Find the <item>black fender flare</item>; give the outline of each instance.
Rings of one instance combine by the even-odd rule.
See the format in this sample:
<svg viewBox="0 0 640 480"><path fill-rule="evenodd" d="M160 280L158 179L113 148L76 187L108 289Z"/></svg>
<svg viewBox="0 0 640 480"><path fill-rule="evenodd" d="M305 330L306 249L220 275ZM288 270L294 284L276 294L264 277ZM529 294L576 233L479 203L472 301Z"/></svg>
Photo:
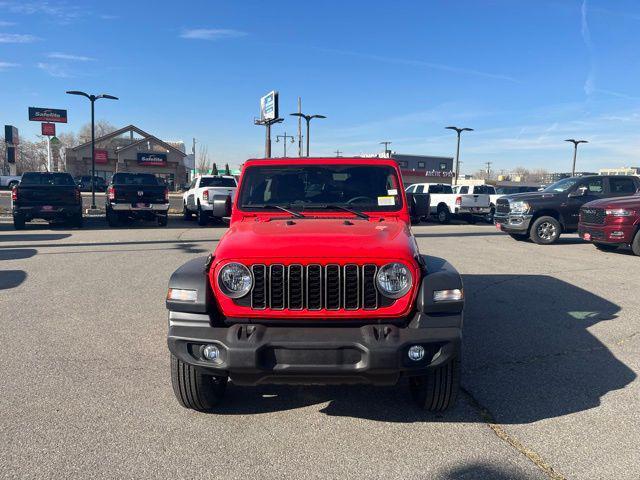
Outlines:
<svg viewBox="0 0 640 480"><path fill-rule="evenodd" d="M169 280L168 289L175 289L196 290L196 302L191 302L166 299L166 306L168 310L175 312L184 312L191 313L210 314L214 313L215 304L208 276L210 267L214 257L210 255L195 258L187 262L173 272Z"/></svg>
<svg viewBox="0 0 640 480"><path fill-rule="evenodd" d="M434 291L443 290L463 289L463 284L461 276L455 268L444 259L437 257L425 255L420 255L419 260L424 273L421 283L419 287L416 302L416 308L418 312L429 314L437 313L448 314L455 314L462 313L464 309L464 299L457 301L438 302L434 301Z"/></svg>

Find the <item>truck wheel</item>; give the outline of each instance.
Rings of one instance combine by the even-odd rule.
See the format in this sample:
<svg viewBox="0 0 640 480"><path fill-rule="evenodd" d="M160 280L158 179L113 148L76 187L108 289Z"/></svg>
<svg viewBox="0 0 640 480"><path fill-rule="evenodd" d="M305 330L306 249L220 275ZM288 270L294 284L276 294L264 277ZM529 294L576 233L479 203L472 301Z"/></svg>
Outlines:
<svg viewBox="0 0 640 480"><path fill-rule="evenodd" d="M201 209L200 205L198 205L197 214L197 222L199 226L206 226L208 222L209 218L206 212Z"/></svg>
<svg viewBox="0 0 640 480"><path fill-rule="evenodd" d="M493 223L495 212L495 208L492 203L490 211L485 217L486 222L490 224L494 224Z"/></svg>
<svg viewBox="0 0 640 480"><path fill-rule="evenodd" d="M636 234L631 246L632 250L632 251L636 256L640 256L640 229Z"/></svg>
<svg viewBox="0 0 640 480"><path fill-rule="evenodd" d="M119 226L119 219L117 213L110 209L107 209L106 214L108 225L113 228Z"/></svg>
<svg viewBox="0 0 640 480"><path fill-rule="evenodd" d="M449 211L447 207L443 206L438 208L437 213L437 217L438 221L442 224L446 224L450 222L451 216Z"/></svg>
<svg viewBox="0 0 640 480"><path fill-rule="evenodd" d="M477 223L477 221L475 217L471 214L470 214L466 216L465 219L467 222L468 223L473 225Z"/></svg>
<svg viewBox="0 0 640 480"><path fill-rule="evenodd" d="M202 412L211 412L221 400L225 392L227 381L227 377L223 377L203 374L199 370L192 366L183 362L172 354L171 357L171 380L174 393L179 403L186 408Z"/></svg>
<svg viewBox="0 0 640 480"><path fill-rule="evenodd" d="M186 203L183 203L183 219L186 220L190 220L192 219L192 215L190 211L188 209Z"/></svg>
<svg viewBox="0 0 640 480"><path fill-rule="evenodd" d="M526 241L529 237L525 234L509 234L511 238L512 238L517 241Z"/></svg>
<svg viewBox="0 0 640 480"><path fill-rule="evenodd" d="M8 187L10 190L14 188L13 187L17 186L19 182L14 180L8 183Z"/></svg>
<svg viewBox="0 0 640 480"><path fill-rule="evenodd" d="M69 219L69 223L68 221L69 226L78 228L82 228L83 224L83 218L82 213L78 213Z"/></svg>
<svg viewBox="0 0 640 480"><path fill-rule="evenodd" d="M530 233L531 240L535 243L543 245L547 245L555 243L561 235L561 225L555 218L548 216L542 216L535 220L531 228Z"/></svg>
<svg viewBox="0 0 640 480"><path fill-rule="evenodd" d="M13 217L14 228L17 230L21 230L25 229L25 223L26 223L24 215L20 214L15 214Z"/></svg>
<svg viewBox="0 0 640 480"><path fill-rule="evenodd" d="M158 226L162 227L166 227L168 223L168 215L159 215L158 214L157 219Z"/></svg>
<svg viewBox="0 0 640 480"><path fill-rule="evenodd" d="M455 359L445 365L441 366L429 371L426 375L414 377L410 377L410 390L413 398L420 407L426 410L435 412L445 410L450 407L455 403L460 384L460 364L459 360Z"/></svg>
<svg viewBox="0 0 640 480"><path fill-rule="evenodd" d="M603 243L593 242L594 246L600 251L609 252L617 250L618 246L618 245L605 244Z"/></svg>

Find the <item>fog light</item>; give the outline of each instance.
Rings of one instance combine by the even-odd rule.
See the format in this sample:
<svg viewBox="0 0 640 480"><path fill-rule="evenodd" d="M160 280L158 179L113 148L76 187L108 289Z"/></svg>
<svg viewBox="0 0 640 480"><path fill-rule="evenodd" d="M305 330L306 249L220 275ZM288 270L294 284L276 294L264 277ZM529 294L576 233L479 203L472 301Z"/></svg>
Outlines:
<svg viewBox="0 0 640 480"><path fill-rule="evenodd" d="M419 345L414 345L409 348L408 353L408 357L413 361L419 361L423 359L425 354L425 348Z"/></svg>
<svg viewBox="0 0 640 480"><path fill-rule="evenodd" d="M204 357L204 358L210 361L215 361L219 359L220 353L220 352L217 346L213 345L207 345L203 348L202 353Z"/></svg>

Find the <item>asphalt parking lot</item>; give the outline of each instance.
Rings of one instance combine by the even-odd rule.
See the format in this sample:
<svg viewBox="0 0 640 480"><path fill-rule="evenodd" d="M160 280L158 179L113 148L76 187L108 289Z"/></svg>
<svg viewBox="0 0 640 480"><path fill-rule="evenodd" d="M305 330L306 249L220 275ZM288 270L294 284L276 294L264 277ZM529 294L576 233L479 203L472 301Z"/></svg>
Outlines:
<svg viewBox="0 0 640 480"><path fill-rule="evenodd" d="M572 236L565 236L558 245L542 246L514 241L487 225L424 225L413 228L422 252L446 258L463 273L467 299L463 369L463 393L454 409L439 415L424 413L411 404L406 385L393 388L342 386L230 388L219 414L205 415L180 408L170 386L164 298L170 272L189 259L212 251L224 227L201 228L173 217L168 228L146 227L110 230L102 220L92 218L81 231L34 224L17 233L9 223L0 223L0 473L3 478L247 478L560 479L638 479L640 472L640 394L637 376L640 369L640 259L626 252L604 253Z"/></svg>

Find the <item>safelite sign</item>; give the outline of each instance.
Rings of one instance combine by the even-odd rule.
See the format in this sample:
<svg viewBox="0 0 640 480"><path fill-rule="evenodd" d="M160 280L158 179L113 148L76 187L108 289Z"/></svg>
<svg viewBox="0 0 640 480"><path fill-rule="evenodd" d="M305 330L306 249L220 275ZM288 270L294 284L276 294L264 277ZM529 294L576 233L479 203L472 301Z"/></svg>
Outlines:
<svg viewBox="0 0 640 480"><path fill-rule="evenodd" d="M137 161L139 165L152 166L165 166L167 161L167 155L159 153L137 153Z"/></svg>
<svg viewBox="0 0 640 480"><path fill-rule="evenodd" d="M44 122L67 123L67 111L60 109L54 109L34 107L29 107L28 110L29 120L32 121Z"/></svg>

